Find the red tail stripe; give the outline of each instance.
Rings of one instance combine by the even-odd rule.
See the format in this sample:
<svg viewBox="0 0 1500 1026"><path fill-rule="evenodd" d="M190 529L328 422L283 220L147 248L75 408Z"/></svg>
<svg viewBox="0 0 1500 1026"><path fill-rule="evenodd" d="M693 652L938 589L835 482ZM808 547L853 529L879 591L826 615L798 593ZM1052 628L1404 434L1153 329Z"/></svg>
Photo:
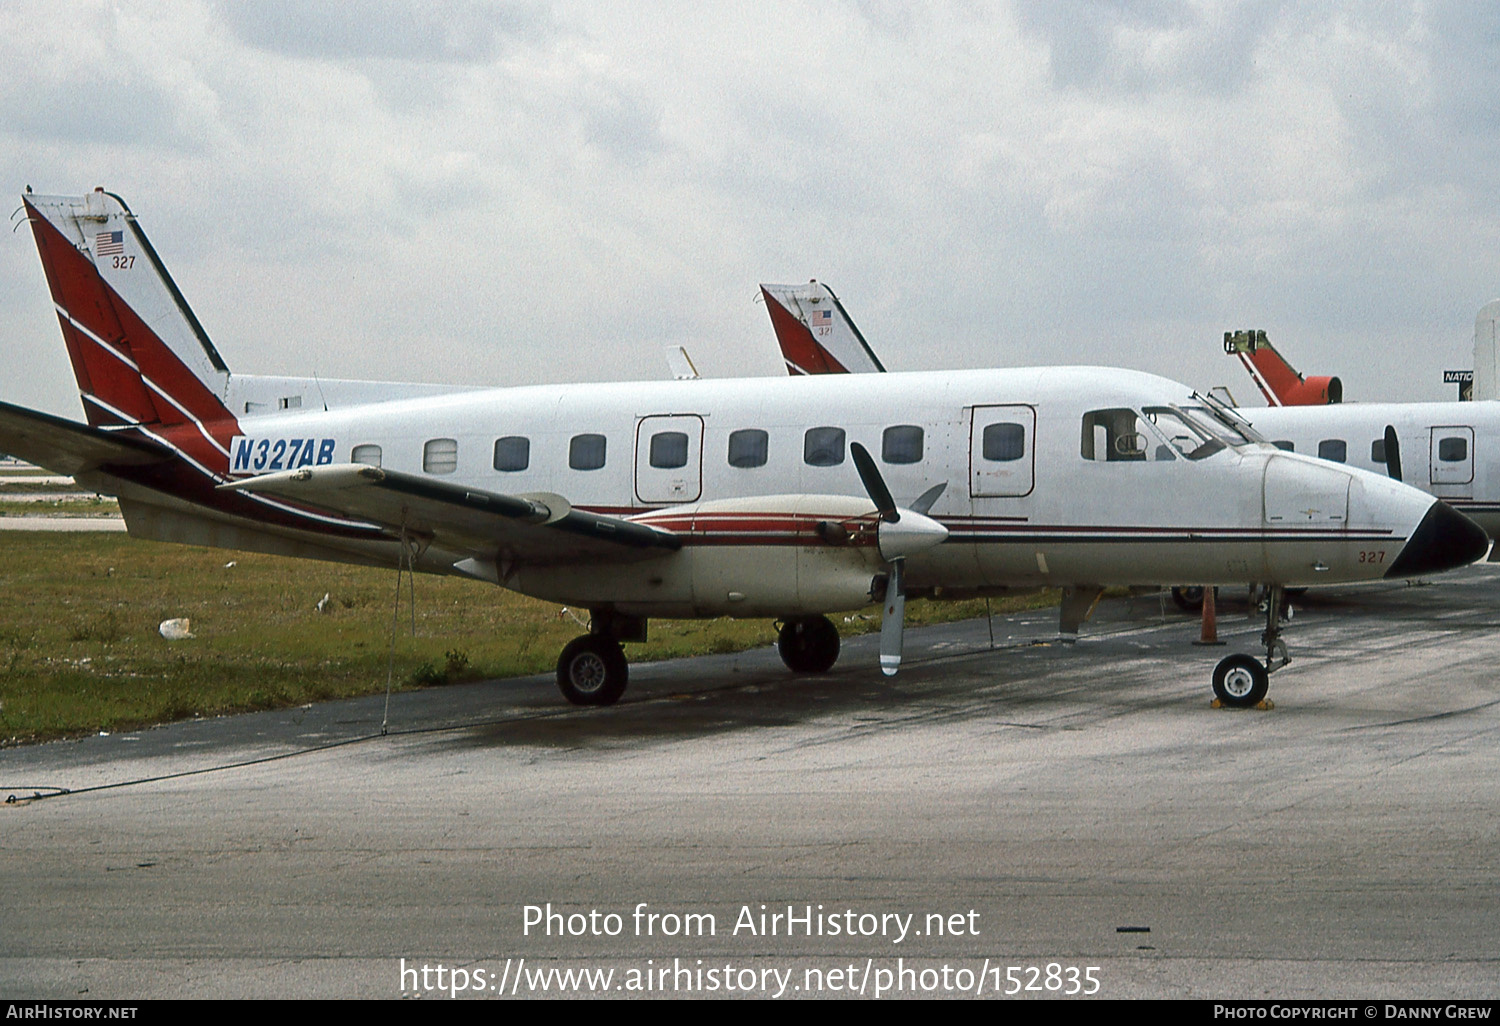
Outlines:
<svg viewBox="0 0 1500 1026"><path fill-rule="evenodd" d="M768 311L784 358L805 374L848 373L846 369L814 339L809 329L767 291L762 289Z"/></svg>
<svg viewBox="0 0 1500 1026"><path fill-rule="evenodd" d="M28 214L80 390L137 422L172 426L194 424L192 432L181 432L178 445L208 466L227 470L226 449L238 429L234 418L215 394L188 368L99 274L93 264L50 222L27 203ZM91 403L84 403L89 423L96 425L116 419Z"/></svg>

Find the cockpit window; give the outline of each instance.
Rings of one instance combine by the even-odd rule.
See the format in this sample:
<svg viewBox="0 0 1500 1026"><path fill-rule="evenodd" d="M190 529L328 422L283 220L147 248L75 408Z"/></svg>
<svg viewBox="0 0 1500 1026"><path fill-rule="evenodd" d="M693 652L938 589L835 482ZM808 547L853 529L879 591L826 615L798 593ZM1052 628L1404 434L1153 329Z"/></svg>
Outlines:
<svg viewBox="0 0 1500 1026"><path fill-rule="evenodd" d="M1226 433L1231 430L1204 408L1149 407L1144 410L1146 418L1164 434L1175 451L1190 460L1203 459L1225 448L1228 442L1205 423L1205 419ZM1241 438L1236 444L1244 444L1245 439Z"/></svg>
<svg viewBox="0 0 1500 1026"><path fill-rule="evenodd" d="M1175 459L1173 451L1163 436L1155 430L1150 421L1134 409L1118 408L1092 411L1084 415L1082 423L1081 454L1084 459L1102 462L1161 462Z"/></svg>
<svg viewBox="0 0 1500 1026"><path fill-rule="evenodd" d="M1204 395L1194 392L1193 396L1194 404L1188 408L1209 418L1223 430L1214 432L1229 445L1239 445L1249 443L1261 443L1266 441L1236 409L1211 395Z"/></svg>
<svg viewBox="0 0 1500 1026"><path fill-rule="evenodd" d="M1172 407L1190 420L1209 436L1219 441L1222 445L1237 446L1249 444L1252 440L1239 425L1222 416L1216 411L1208 407L1189 406L1187 407ZM1263 440L1257 437L1256 441Z"/></svg>

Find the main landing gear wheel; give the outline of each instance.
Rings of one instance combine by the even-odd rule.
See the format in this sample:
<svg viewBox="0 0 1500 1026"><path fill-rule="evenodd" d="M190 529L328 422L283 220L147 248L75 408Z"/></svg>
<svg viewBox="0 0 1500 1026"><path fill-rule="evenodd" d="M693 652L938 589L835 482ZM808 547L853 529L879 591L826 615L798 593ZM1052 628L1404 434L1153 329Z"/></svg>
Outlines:
<svg viewBox="0 0 1500 1026"><path fill-rule="evenodd" d="M1255 657L1245 654L1234 654L1220 661L1213 674L1213 690L1217 699L1225 706L1240 708L1256 707L1265 697L1269 683L1269 672Z"/></svg>
<svg viewBox="0 0 1500 1026"><path fill-rule="evenodd" d="M1197 612L1201 610L1204 599L1205 589L1201 586L1175 586L1170 589L1172 599L1179 608L1186 612ZM1219 590L1215 588L1214 591L1216 598Z"/></svg>
<svg viewBox="0 0 1500 1026"><path fill-rule="evenodd" d="M777 643L778 651L785 665L795 673L827 673L837 660L840 649L840 639L837 629L826 616L814 616L787 619L779 630Z"/></svg>
<svg viewBox="0 0 1500 1026"><path fill-rule="evenodd" d="M566 646L558 660L557 675L558 685L564 697L572 704L605 706L614 704L625 691L628 679L628 664L618 641L605 635L591 634L578 637Z"/></svg>

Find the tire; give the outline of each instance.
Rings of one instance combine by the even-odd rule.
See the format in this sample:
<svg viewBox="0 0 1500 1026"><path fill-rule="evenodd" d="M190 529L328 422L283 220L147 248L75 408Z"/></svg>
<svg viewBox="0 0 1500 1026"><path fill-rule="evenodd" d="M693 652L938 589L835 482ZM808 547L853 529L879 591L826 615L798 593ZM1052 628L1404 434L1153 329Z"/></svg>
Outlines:
<svg viewBox="0 0 1500 1026"><path fill-rule="evenodd" d="M1173 586L1171 590L1171 598L1179 608L1187 612L1196 612L1201 610L1204 597L1204 588L1200 586L1187 586L1179 587Z"/></svg>
<svg viewBox="0 0 1500 1026"><path fill-rule="evenodd" d="M1223 706L1238 708L1254 707L1264 700L1269 684L1269 675L1265 667L1254 657L1244 654L1226 656L1216 667L1213 676L1213 692Z"/></svg>
<svg viewBox="0 0 1500 1026"><path fill-rule="evenodd" d="M564 649L558 661L557 672L558 685L564 697L572 704L587 706L606 706L614 704L624 693L628 680L628 664L620 644L613 638L603 635L584 635L569 643Z"/></svg>
<svg viewBox="0 0 1500 1026"><path fill-rule="evenodd" d="M836 662L840 651L840 639L837 629L826 616L792 618L784 622L778 634L777 648L784 663L792 672L820 674L828 672Z"/></svg>

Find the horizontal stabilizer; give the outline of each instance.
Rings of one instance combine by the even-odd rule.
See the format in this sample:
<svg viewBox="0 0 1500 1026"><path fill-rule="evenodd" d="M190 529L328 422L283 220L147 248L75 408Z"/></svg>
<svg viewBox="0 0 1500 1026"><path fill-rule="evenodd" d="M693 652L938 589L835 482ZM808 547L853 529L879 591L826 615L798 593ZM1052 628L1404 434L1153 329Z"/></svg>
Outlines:
<svg viewBox="0 0 1500 1026"><path fill-rule="evenodd" d="M219 487L274 496L382 525L392 535L402 532L430 537L443 548L532 564L550 564L588 560L627 561L659 555L680 548L682 542L675 534L623 519L574 510L558 495L506 495L361 464L342 464L266 474Z"/></svg>
<svg viewBox="0 0 1500 1026"><path fill-rule="evenodd" d="M160 462L170 457L166 450L152 443L112 433L44 413L0 402L0 451L15 456L59 474L73 476L105 465L137 466Z"/></svg>

